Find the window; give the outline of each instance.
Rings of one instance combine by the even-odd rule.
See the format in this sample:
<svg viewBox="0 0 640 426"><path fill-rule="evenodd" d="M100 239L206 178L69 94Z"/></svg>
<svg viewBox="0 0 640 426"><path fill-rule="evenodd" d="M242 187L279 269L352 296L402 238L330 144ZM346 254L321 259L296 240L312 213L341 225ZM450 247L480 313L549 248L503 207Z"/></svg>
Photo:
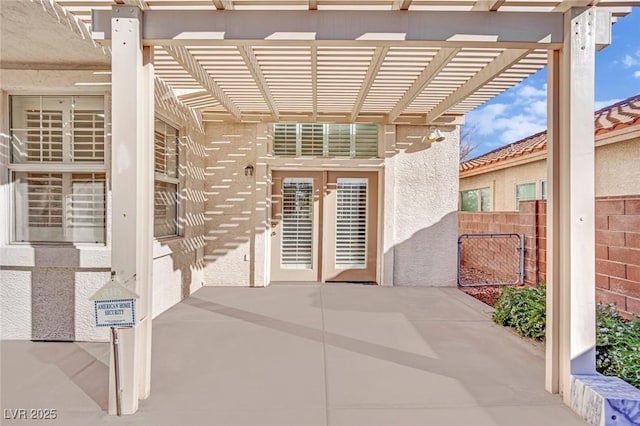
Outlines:
<svg viewBox="0 0 640 426"><path fill-rule="evenodd" d="M546 180L543 180L540 182L541 186L541 198L542 200L546 200L547 198L547 184Z"/></svg>
<svg viewBox="0 0 640 426"><path fill-rule="evenodd" d="M106 182L104 98L100 96L10 96L10 124L11 152L9 170L14 189L14 240L22 242L72 242L105 243Z"/></svg>
<svg viewBox="0 0 640 426"><path fill-rule="evenodd" d="M519 210L519 205L520 201L536 200L536 182L530 182L532 183L516 184L516 189L515 206L516 210Z"/></svg>
<svg viewBox="0 0 640 426"><path fill-rule="evenodd" d="M178 207L179 199L178 195L179 183L178 167L179 161L179 133L177 129L161 120L156 119L154 129L154 172L154 237L162 237L179 235L178 218Z"/></svg>
<svg viewBox="0 0 640 426"><path fill-rule="evenodd" d="M280 156L369 157L376 157L378 153L378 126L373 124L311 124L289 123L276 123L274 127L274 154Z"/></svg>
<svg viewBox="0 0 640 426"><path fill-rule="evenodd" d="M463 191L461 193L461 211L478 211L487 212L491 210L490 203L490 188L485 188Z"/></svg>

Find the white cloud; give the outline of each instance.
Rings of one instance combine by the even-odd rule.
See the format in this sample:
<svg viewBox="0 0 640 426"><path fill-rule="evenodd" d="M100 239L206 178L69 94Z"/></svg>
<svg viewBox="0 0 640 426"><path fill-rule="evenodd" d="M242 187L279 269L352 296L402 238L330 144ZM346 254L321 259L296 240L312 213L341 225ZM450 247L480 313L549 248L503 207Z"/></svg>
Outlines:
<svg viewBox="0 0 640 426"><path fill-rule="evenodd" d="M635 71L633 75L636 78L640 79L640 69L639 71Z"/></svg>
<svg viewBox="0 0 640 426"><path fill-rule="evenodd" d="M537 88L532 85L526 84L516 89L515 94L520 101L525 101L531 98L545 98L547 94L546 88L546 84L541 88Z"/></svg>
<svg viewBox="0 0 640 426"><path fill-rule="evenodd" d="M623 65L627 68L634 67L632 66L640 65L640 61L628 54L626 54L622 61Z"/></svg>
<svg viewBox="0 0 640 426"><path fill-rule="evenodd" d="M493 125L493 121L496 117L500 117L508 108L508 104L491 104L481 108L473 110L466 115L466 124L476 132L481 135L490 135L494 133L495 129Z"/></svg>
<svg viewBox="0 0 640 426"><path fill-rule="evenodd" d="M617 99L612 99L599 101L595 101L594 107L595 111L596 111L614 104L619 102L623 99L619 99L615 98Z"/></svg>

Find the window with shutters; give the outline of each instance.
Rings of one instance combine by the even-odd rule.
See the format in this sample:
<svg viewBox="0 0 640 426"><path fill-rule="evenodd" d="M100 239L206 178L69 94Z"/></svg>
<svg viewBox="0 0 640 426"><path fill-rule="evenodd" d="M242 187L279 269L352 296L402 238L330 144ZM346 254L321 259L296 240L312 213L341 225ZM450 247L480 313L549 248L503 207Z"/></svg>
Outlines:
<svg viewBox="0 0 640 426"><path fill-rule="evenodd" d="M287 178L283 180L282 195L282 234L281 267L285 269L308 269L312 268L313 242L313 178Z"/></svg>
<svg viewBox="0 0 640 426"><path fill-rule="evenodd" d="M163 237L179 235L178 216L179 199L178 195L179 183L178 165L179 161L179 132L176 128L161 120L156 118L154 130L154 237Z"/></svg>
<svg viewBox="0 0 640 426"><path fill-rule="evenodd" d="M336 269L365 269L367 265L367 240L367 179L353 178L337 178L337 202L335 264Z"/></svg>
<svg viewBox="0 0 640 426"><path fill-rule="evenodd" d="M9 168L14 190L14 225L13 240L20 242L60 242L105 243L106 182L104 97L100 96L81 96L10 96L10 120L11 154Z"/></svg>
<svg viewBox="0 0 640 426"><path fill-rule="evenodd" d="M347 157L378 157L378 126L374 124L316 124L294 123L275 123L274 128L274 134L273 154L278 156Z"/></svg>

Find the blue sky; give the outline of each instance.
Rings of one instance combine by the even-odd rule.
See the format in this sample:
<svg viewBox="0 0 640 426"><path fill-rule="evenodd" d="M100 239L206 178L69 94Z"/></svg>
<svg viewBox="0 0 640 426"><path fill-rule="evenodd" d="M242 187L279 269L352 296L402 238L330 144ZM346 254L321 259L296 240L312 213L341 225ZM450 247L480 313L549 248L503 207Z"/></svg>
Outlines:
<svg viewBox="0 0 640 426"><path fill-rule="evenodd" d="M546 67L516 86L467 114L464 132L468 134L471 141L477 146L469 158L477 156L496 148L529 136L546 128ZM632 13L620 19L613 25L611 45L596 53L596 71L595 104L596 110L640 93L640 7L634 7Z"/></svg>

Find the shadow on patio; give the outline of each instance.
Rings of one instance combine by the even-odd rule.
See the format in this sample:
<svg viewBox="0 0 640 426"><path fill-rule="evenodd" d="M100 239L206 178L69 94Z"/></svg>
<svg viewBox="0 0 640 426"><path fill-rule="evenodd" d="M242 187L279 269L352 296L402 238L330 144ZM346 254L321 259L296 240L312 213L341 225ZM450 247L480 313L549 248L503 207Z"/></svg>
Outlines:
<svg viewBox="0 0 640 426"><path fill-rule="evenodd" d="M584 425L556 396L546 393L543 384L544 356L542 349L491 323L486 306L452 288L389 288L353 285L275 285L265 289L205 287L154 320L151 398L141 402L137 415L121 418L107 417L91 395L82 407L64 402L75 395L73 381L58 387L65 392L55 392L37 385L43 376L33 377L28 386L38 400L50 407L69 407L70 412L60 409L59 420L66 424L199 425L501 425ZM26 342L3 342L3 387L7 395L17 384L5 382L5 369L16 369L33 363L8 364L16 357L4 355L23 349L12 344ZM63 359L36 355L35 366L64 381ZM56 343L29 343L29 353L59 350ZM10 407L3 396L3 408L32 407L33 399L19 400L13 395Z"/></svg>

